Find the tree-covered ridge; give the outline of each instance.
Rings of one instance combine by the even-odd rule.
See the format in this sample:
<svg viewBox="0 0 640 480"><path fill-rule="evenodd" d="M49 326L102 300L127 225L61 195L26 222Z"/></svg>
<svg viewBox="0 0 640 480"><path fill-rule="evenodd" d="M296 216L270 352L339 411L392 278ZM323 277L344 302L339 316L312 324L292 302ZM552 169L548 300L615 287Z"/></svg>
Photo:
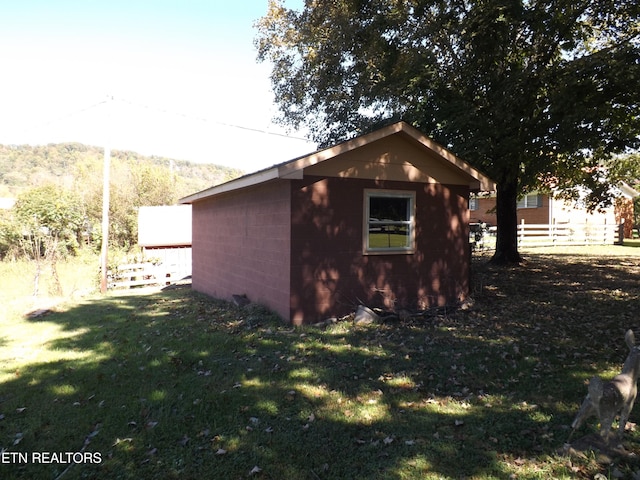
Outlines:
<svg viewBox="0 0 640 480"><path fill-rule="evenodd" d="M39 254L44 251L40 242L34 247L30 239L25 237L25 217L19 213L38 206L40 222L31 229L35 232L52 230L46 218L62 206L66 215L78 216L84 220L72 234L95 247L99 246L102 236L101 228L103 193L103 175L104 153L102 148L75 143L64 143L41 146L14 146L0 145L0 197L13 197L17 199L16 207L9 211L0 211L0 257L15 256L33 251ZM175 205L180 198L242 175L241 170L215 165L199 164L162 157L147 157L134 152L113 150L111 154L110 177L109 239L112 247L130 249L137 244L137 218L139 206ZM74 252L67 243L56 243L56 249L61 248L63 254ZM62 204L60 199L70 199Z"/></svg>
<svg viewBox="0 0 640 480"><path fill-rule="evenodd" d="M48 184L54 184L72 189L76 183L89 177L99 181L102 177L103 148L76 143L61 143L35 146L27 145L0 145L0 196L14 197L26 189ZM187 161L157 156L147 156L131 151L111 150L112 173L112 183L121 183L122 177L129 177L137 170L152 171L160 177L173 179L172 196L176 199L240 176L243 172L238 169L216 165L195 163Z"/></svg>

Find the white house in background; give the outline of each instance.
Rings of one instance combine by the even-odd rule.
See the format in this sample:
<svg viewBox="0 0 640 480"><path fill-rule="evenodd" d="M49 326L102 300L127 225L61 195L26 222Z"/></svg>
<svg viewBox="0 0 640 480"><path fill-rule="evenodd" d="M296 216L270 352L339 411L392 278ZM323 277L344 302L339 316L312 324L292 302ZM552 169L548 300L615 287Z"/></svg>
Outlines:
<svg viewBox="0 0 640 480"><path fill-rule="evenodd" d="M138 244L141 248L145 261L157 261L170 268L180 276L190 276L192 269L192 257L191 253L192 241L192 226L191 205L178 205L176 206L147 206L139 208L138 217Z"/></svg>

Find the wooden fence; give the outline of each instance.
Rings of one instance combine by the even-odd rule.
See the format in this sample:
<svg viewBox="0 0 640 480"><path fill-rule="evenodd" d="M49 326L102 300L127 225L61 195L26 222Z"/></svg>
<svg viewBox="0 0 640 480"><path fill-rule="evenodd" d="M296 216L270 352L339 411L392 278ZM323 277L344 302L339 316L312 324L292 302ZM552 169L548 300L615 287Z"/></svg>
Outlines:
<svg viewBox="0 0 640 480"><path fill-rule="evenodd" d="M523 222L518 225L518 246L542 246L595 245L610 245L621 243L623 239L623 232L622 225L612 224L573 223L551 224L526 224Z"/></svg>
<svg viewBox="0 0 640 480"><path fill-rule="evenodd" d="M527 224L523 222L518 225L517 231L519 247L606 245L621 244L623 240L623 226L615 224L563 223L559 224ZM480 235L477 224L472 224L470 235L470 242L473 250L486 250L495 248L495 241L497 232L496 227L485 229Z"/></svg>
<svg viewBox="0 0 640 480"><path fill-rule="evenodd" d="M126 264L117 266L114 270L108 270L108 288L112 289L117 288L126 288L156 285L169 285L177 282L183 279L188 275L185 270L178 265L167 265L161 264L157 265L149 262L144 263Z"/></svg>

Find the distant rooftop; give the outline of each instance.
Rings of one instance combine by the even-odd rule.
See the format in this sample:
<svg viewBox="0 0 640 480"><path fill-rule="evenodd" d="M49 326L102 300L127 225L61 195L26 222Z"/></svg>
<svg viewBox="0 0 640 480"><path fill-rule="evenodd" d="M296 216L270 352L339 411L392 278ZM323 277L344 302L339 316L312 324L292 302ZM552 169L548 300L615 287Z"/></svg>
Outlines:
<svg viewBox="0 0 640 480"><path fill-rule="evenodd" d="M191 212L191 205L179 205L177 206L150 206L140 207L138 218L138 242L139 246L148 247L191 246L192 237Z"/></svg>
<svg viewBox="0 0 640 480"><path fill-rule="evenodd" d="M15 198L5 197L0 197L0 209L8 210L12 208L15 204L16 203L16 199Z"/></svg>

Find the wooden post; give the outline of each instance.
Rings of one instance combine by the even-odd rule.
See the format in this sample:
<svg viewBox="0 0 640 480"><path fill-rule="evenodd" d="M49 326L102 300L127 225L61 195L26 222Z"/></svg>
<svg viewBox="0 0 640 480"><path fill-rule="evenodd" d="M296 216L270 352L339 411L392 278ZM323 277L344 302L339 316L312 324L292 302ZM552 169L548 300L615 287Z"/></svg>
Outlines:
<svg viewBox="0 0 640 480"><path fill-rule="evenodd" d="M525 239L525 222L524 218L522 218L518 228L518 234L519 246L520 246L524 243Z"/></svg>
<svg viewBox="0 0 640 480"><path fill-rule="evenodd" d="M104 295L108 288L107 280L108 260L109 215L110 195L110 150L108 138L105 142L103 164L103 187L102 210L102 232L101 255L101 275L100 290ZM107 113L106 117L108 123L109 115L109 110L111 97L107 97Z"/></svg>
<svg viewBox="0 0 640 480"><path fill-rule="evenodd" d="M618 226L618 242L617 240L618 245L623 245L624 243L624 218L621 223Z"/></svg>

